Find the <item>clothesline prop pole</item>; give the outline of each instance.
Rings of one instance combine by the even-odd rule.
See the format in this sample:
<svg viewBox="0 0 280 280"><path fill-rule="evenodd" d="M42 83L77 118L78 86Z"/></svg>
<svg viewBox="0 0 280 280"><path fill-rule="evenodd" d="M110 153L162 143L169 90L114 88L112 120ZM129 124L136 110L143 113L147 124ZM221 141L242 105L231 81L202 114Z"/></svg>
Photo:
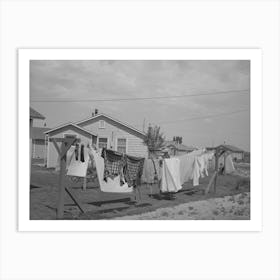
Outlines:
<svg viewBox="0 0 280 280"><path fill-rule="evenodd" d="M60 164L59 185L58 193L57 210L57 219L62 219L64 215L64 210L65 190L67 193L73 201L84 214L83 208L78 201L71 192L65 185L66 169L67 153L71 146L76 143L80 142L80 139L78 139L74 137L68 137L66 138L49 138L49 141L53 143L56 150L59 156L60 160ZM61 147L60 148L58 144L59 142L61 143Z"/></svg>
<svg viewBox="0 0 280 280"><path fill-rule="evenodd" d="M205 192L206 195L210 191L212 184L213 186L214 193L216 193L217 177L218 179L219 169L219 160L220 156L222 156L225 152L225 150L220 148L217 148L215 152L215 169L214 173L211 178L204 192Z"/></svg>

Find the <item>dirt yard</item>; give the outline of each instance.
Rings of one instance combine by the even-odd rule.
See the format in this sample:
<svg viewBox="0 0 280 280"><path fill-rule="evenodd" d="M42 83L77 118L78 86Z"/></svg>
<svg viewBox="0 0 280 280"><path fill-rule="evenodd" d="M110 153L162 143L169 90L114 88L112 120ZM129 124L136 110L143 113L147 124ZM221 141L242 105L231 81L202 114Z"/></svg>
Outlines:
<svg viewBox="0 0 280 280"><path fill-rule="evenodd" d="M102 193L99 188L97 180L88 183L87 191L82 190L82 181L78 182L74 182L69 178L67 178L67 185L72 191L82 204L86 213L82 214L66 193L64 219L211 219L250 219L250 165L245 166L239 165L235 173L231 175L222 175L218 177L216 193L211 192L206 195L203 192L209 182L211 175L200 180L200 185L193 192L191 182L185 183L181 191L173 195L161 195L156 184L151 186L145 185L141 185L142 200L139 199L135 200L135 194L120 194ZM37 165L32 165L32 172L30 194L30 219L39 220L47 220L56 219L56 208L58 184L58 173Z"/></svg>

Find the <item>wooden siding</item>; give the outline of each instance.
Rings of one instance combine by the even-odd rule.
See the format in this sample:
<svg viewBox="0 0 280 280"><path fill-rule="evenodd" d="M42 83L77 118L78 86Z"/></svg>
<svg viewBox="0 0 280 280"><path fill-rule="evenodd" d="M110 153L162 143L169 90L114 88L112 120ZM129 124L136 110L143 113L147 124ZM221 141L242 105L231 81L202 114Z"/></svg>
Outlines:
<svg viewBox="0 0 280 280"><path fill-rule="evenodd" d="M125 138L127 142L127 154L137 156L148 158L148 151L147 146L143 142L145 136L135 131L109 119L101 116L102 117L94 119L83 123L80 126L98 135L98 138L107 137L108 139L108 148L115 150L117 150L117 138ZM105 128L99 128L99 120L105 120Z"/></svg>
<svg viewBox="0 0 280 280"><path fill-rule="evenodd" d="M32 140L32 156L33 160L34 158L38 159L36 158L41 158L41 159L45 158L46 148L45 142L44 140L40 140L36 139L38 140Z"/></svg>

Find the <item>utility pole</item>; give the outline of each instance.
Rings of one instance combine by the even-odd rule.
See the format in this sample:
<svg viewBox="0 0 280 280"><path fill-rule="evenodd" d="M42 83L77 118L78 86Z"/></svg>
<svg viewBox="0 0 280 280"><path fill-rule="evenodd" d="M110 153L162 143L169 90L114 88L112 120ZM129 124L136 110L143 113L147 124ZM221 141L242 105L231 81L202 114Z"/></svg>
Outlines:
<svg viewBox="0 0 280 280"><path fill-rule="evenodd" d="M145 119L144 117L143 124L143 133L145 130Z"/></svg>

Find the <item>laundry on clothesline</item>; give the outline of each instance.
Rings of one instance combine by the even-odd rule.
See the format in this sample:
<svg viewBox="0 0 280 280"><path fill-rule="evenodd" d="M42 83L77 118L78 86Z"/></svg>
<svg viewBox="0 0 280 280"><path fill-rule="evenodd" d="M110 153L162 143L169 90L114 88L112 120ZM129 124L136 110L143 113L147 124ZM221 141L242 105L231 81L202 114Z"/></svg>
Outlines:
<svg viewBox="0 0 280 280"><path fill-rule="evenodd" d="M133 187L128 185L123 178L123 182L121 184L121 180L120 175L117 175L112 178L107 176L107 180L104 180L105 162L104 158L96 151L92 148L89 148L89 155L92 161L94 161L97 173L97 175L100 187L100 190L104 192L119 193L129 193L133 192Z"/></svg>
<svg viewBox="0 0 280 280"><path fill-rule="evenodd" d="M163 163L162 172L162 178L160 188L162 192L178 192L182 187L180 180L180 160L177 158L173 157L173 158L164 159Z"/></svg>
<svg viewBox="0 0 280 280"><path fill-rule="evenodd" d="M145 159L143 167L143 171L141 179L142 183L151 184L159 182L161 179L161 175L162 173L160 165L160 161L163 161L159 159Z"/></svg>
<svg viewBox="0 0 280 280"><path fill-rule="evenodd" d="M230 174L234 172L235 170L235 169L231 153L229 152L225 152L219 157L218 164L218 169L219 169L221 173L226 174ZM213 161L212 165L215 170L215 161Z"/></svg>
<svg viewBox="0 0 280 280"><path fill-rule="evenodd" d="M68 168L67 175L69 176L82 177L86 177L89 163L89 158L88 149L87 147L86 149L84 144L79 145L81 146L76 145L74 153L76 155L71 157L71 161ZM78 153L77 151L78 149Z"/></svg>
<svg viewBox="0 0 280 280"><path fill-rule="evenodd" d="M142 175L144 162L145 158L136 157L124 154L118 153L118 152L106 149L103 149L102 153L102 157L104 158L105 169L104 170L104 176L105 182L108 177L112 179L117 176L120 176L121 180L125 181L131 186L140 185L140 179Z"/></svg>

